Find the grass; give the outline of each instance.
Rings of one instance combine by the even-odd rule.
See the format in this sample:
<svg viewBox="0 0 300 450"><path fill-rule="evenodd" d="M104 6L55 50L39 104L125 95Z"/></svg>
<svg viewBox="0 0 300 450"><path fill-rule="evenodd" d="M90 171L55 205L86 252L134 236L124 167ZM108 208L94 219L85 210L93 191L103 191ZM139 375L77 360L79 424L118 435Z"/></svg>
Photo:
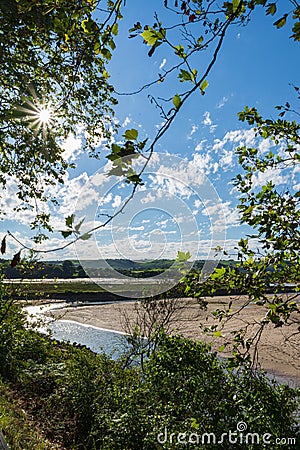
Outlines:
<svg viewBox="0 0 300 450"><path fill-rule="evenodd" d="M34 424L30 416L26 412L15 398L13 392L8 385L0 381L0 428L2 430L6 440L11 449L16 450L60 450L62 446L49 442L42 434L42 433L35 429Z"/></svg>
<svg viewBox="0 0 300 450"><path fill-rule="evenodd" d="M61 294L64 296L97 294L97 293L105 295L107 291L105 288L87 279L87 281L78 281L75 279L71 281L65 281L61 279L53 281L52 280L38 281L10 281L5 283L7 295L16 298L33 298L37 299L42 298L51 298L51 295L58 296ZM134 292L141 289L143 281L141 277L141 281L138 285L130 282L117 284L107 284L107 287L111 289L115 294L121 295L125 292ZM152 283L155 287L156 282ZM149 287L148 282L146 287Z"/></svg>

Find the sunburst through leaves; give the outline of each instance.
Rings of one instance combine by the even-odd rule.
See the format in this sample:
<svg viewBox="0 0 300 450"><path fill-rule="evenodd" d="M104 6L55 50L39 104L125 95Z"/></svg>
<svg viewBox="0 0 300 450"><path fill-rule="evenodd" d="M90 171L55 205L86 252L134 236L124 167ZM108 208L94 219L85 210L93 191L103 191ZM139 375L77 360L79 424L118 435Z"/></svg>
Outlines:
<svg viewBox="0 0 300 450"><path fill-rule="evenodd" d="M54 120L54 111L52 107L51 108L51 103L47 104L48 103L33 103L32 101L28 100L24 106L18 108L18 111L24 114L28 120L30 128L37 132L41 130L45 133L53 126Z"/></svg>
<svg viewBox="0 0 300 450"><path fill-rule="evenodd" d="M23 97L23 103L15 108L13 115L13 117L18 118L25 119L29 126L36 134L42 131L44 137L52 128L55 121L55 111L52 105L51 101L44 100L40 101L37 96L35 91L32 87L29 88L30 94L28 97Z"/></svg>

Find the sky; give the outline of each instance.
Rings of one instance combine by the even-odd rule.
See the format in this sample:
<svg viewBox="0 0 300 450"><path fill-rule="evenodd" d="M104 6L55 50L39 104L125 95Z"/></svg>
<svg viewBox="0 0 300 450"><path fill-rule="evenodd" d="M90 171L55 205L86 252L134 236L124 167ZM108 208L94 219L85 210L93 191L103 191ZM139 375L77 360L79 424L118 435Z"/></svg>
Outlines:
<svg viewBox="0 0 300 450"><path fill-rule="evenodd" d="M216 63L207 79L209 84L204 95L197 91L183 107L179 115L155 148L155 153L146 170L143 178L144 184L122 213L106 226L97 231L90 239L59 252L47 253L46 259L58 259L77 258L81 261L89 259L128 258L134 260L168 258L176 258L178 251L190 252L193 259L217 259L215 247L220 246L233 253L238 240L249 232L248 228L240 225L237 208L238 194L232 183L233 177L240 172L235 149L243 145L258 147L262 155L272 148L272 142L258 140L253 129L238 120L237 113L247 105L256 107L264 117L276 117L275 106L296 100L291 84L299 85L300 62L299 45L290 38L291 23L278 31L272 24L277 18L265 16L261 8L254 13L251 21L245 26L234 26L228 32ZM99 161L91 160L82 152L82 141L71 136L64 144L65 156L77 165L76 169L69 171L62 186L54 186L52 194L60 201L55 210L48 204L44 210L53 212L51 222L56 231L65 229L64 221L66 216L75 213L76 223L85 218L81 229L85 231L102 224L107 216L118 211L130 192L122 180L106 175L110 167L106 158L105 142L98 142L104 153ZM110 80L118 93L129 93L156 79L179 60L166 46L159 47L151 58L147 54L149 50L140 36L129 40L128 31L138 20L143 24L152 24L154 11L158 12L160 20L165 24L174 23L174 17L161 8L163 1L128 0L123 11L124 18L119 25L119 34L116 40L116 49L108 68ZM172 76L162 83L158 83L136 95L117 95L119 103L115 110L115 122L120 125L119 133L112 137L112 142L118 142L126 129L136 128L140 139L153 140L163 121L158 108L149 100L149 95L169 99L187 89L178 79L178 71ZM29 240L34 233L29 227L33 213L21 212L17 219L13 209L17 204L15 183L11 179L3 196L1 209L6 211L6 218L1 222L2 234L9 230L25 243L35 247ZM287 185L296 191L300 188L299 170L295 169L289 176L283 172L267 171L255 179L257 187L272 179L280 189ZM200 75L208 64L210 55L208 50L197 55L192 62ZM55 248L67 242L55 231L41 246L45 249ZM12 254L21 248L10 239L9 247ZM170 31L170 37L179 43L180 37Z"/></svg>

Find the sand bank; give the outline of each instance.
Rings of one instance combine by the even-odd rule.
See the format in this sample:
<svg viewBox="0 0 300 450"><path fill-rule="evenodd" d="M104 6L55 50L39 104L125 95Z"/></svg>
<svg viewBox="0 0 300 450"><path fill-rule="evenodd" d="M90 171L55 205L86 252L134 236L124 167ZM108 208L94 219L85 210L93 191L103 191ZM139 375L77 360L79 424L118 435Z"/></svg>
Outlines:
<svg viewBox="0 0 300 450"><path fill-rule="evenodd" d="M197 340L203 340L212 344L214 349L218 349L224 342L232 337L231 331L247 326L247 337L251 338L256 334L260 325L260 321L264 314L263 308L251 304L238 313L237 312L245 300L242 296L237 298L223 297L206 298L208 304L205 310L200 308L196 300L188 299L176 299L172 300L174 308L169 331L176 331L189 338ZM292 324L275 329L273 325L267 325L264 330L258 348L258 358L260 366L267 371L291 380L296 384L300 384L300 335L298 331L299 324L296 319ZM85 324L89 324L97 327L125 332L130 332L133 326L144 313L136 302L127 302L71 307L55 312L55 316ZM217 323L213 318L211 313L217 309L224 310L231 299L233 303L232 308L236 313L227 323L222 331L223 337L210 337L203 334L201 327Z"/></svg>

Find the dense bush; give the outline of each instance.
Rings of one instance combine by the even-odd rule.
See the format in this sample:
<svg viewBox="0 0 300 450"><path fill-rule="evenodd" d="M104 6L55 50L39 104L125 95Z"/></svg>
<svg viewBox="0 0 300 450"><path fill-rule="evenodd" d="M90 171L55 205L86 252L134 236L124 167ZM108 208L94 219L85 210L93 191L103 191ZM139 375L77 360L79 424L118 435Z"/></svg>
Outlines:
<svg viewBox="0 0 300 450"><path fill-rule="evenodd" d="M109 395L107 409L113 402L119 407L98 413L98 423L106 423L106 430L98 435L98 449L138 449L209 448L220 448L220 443L206 442L201 445L203 433L214 433L218 442L223 433L236 432L238 423L246 423L249 433L258 433L261 437L270 432L272 442L279 437L295 437L297 431L295 418L291 412L297 409L296 393L288 387L275 385L261 374L255 374L247 371L236 373L220 362L215 354L211 352L208 346L177 336L170 337L163 335L158 349L151 356L140 379L126 388L114 390ZM250 436L247 443L243 443L239 441L232 445L224 435L223 448L248 449L257 448L257 444L251 445ZM279 448L274 444L260 442L259 448ZM293 444L283 448L296 448ZM186 440L186 443L179 443L178 440ZM194 444L198 438L199 444Z"/></svg>

